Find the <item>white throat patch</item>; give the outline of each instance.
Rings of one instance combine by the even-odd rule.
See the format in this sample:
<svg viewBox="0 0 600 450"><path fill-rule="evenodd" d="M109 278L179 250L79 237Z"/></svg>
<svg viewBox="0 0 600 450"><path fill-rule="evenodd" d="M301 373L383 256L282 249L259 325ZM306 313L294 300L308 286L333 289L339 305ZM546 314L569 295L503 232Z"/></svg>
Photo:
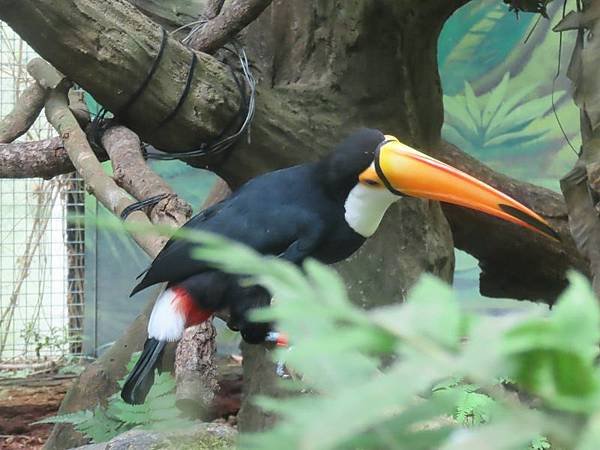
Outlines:
<svg viewBox="0 0 600 450"><path fill-rule="evenodd" d="M399 197L384 188L371 187L358 183L350 192L344 206L345 208L345 220L351 228L363 237L367 238L374 234L378 227L386 211Z"/></svg>

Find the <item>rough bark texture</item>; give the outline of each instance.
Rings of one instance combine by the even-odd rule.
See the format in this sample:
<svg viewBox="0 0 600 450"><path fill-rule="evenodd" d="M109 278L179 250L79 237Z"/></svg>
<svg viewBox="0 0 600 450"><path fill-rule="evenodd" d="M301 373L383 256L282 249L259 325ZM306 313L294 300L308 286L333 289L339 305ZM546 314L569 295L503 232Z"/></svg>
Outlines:
<svg viewBox="0 0 600 450"><path fill-rule="evenodd" d="M258 17L271 2L271 0L232 0L222 9L220 14L202 26L198 33L195 33L190 43L191 47L211 54L220 48Z"/></svg>
<svg viewBox="0 0 600 450"><path fill-rule="evenodd" d="M35 81L27 87L19 97L12 111L6 116L0 120L0 143L8 143L13 141L27 132L40 113L44 105L45 100L46 90Z"/></svg>
<svg viewBox="0 0 600 450"><path fill-rule="evenodd" d="M137 199L141 201L160 194L165 194L169 196L152 206L148 215L153 223L160 223L174 227L179 226L191 217L192 209L189 204L176 195L172 188L146 164L141 151L141 143L137 135L125 127L121 126L116 126L108 129L102 136L102 142L107 151L112 162L113 170L113 177L116 183Z"/></svg>
<svg viewBox="0 0 600 450"><path fill-rule="evenodd" d="M55 67L80 85L111 111L116 112L124 123L158 148L181 150L189 149L219 134L237 111L239 103L238 89L227 67L207 55L198 53L198 60L189 95L176 117L164 126L159 125L171 112L185 86L191 59L191 50L169 37L157 70L138 100L126 112L122 109L144 81L159 51L162 35L160 27L125 0L74 0L57 2L53 0L1 0L0 5L0 19L4 20L40 54Z"/></svg>
<svg viewBox="0 0 600 450"><path fill-rule="evenodd" d="M60 174L72 172L75 168L70 160L60 137L56 137L45 140L21 143L0 144L0 178L17 178L40 177L48 179Z"/></svg>
<svg viewBox="0 0 600 450"><path fill-rule="evenodd" d="M215 341L216 331L211 319L202 324L185 330L183 337L177 346L174 365L177 385L176 395L178 407L189 415L195 417L204 417L211 407L217 388L215 357L216 348ZM202 205L203 209L208 207L220 201L229 195L231 191L221 179L215 185Z"/></svg>
<svg viewBox="0 0 600 450"><path fill-rule="evenodd" d="M175 359L175 371L177 387L176 392L176 401L177 407L189 416L199 418L206 418L208 414L218 388L217 377L217 370L214 364L214 359L216 351L216 346L215 342L216 332L211 319L201 324L187 329L178 344Z"/></svg>
<svg viewBox="0 0 600 450"><path fill-rule="evenodd" d="M561 181L561 188L566 200L569 216L569 222L572 234L580 250L590 261L594 291L600 297L600 220L599 216L600 194L600 82L597 74L600 69L600 3L596 1L584 0L582 4L583 8L581 12L571 12L555 29L556 31L577 30L577 39L567 74L575 86L574 97L575 102L579 107L582 138L582 148L576 165Z"/></svg>
<svg viewBox="0 0 600 450"><path fill-rule="evenodd" d="M214 1L208 0L179 0L175 2L166 2L162 0L130 0L130 2L148 16L162 25L172 29L197 21L199 17L205 17L210 19L218 14L223 1L217 2L217 5L213 5Z"/></svg>

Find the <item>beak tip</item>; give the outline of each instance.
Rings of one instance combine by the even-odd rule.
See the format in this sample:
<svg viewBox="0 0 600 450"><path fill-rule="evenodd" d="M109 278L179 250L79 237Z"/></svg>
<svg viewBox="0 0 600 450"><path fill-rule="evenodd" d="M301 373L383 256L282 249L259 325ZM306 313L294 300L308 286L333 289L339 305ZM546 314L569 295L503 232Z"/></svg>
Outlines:
<svg viewBox="0 0 600 450"><path fill-rule="evenodd" d="M540 233L545 235L550 238L558 242L562 242L561 236L549 225L544 221L542 221L512 206L504 204L499 204L498 207L506 213L528 225Z"/></svg>

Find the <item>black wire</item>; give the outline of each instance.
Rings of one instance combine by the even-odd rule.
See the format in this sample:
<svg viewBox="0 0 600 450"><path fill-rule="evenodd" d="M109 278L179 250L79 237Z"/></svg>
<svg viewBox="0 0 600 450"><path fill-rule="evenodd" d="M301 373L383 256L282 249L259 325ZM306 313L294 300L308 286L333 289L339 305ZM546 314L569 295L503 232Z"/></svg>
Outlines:
<svg viewBox="0 0 600 450"><path fill-rule="evenodd" d="M141 201L136 202L128 206L121 212L120 217L124 221L129 215L135 211L139 211L148 206L153 206L157 204L162 200L166 198L171 194L160 194Z"/></svg>
<svg viewBox="0 0 600 450"><path fill-rule="evenodd" d="M556 82L560 74L561 67L562 47L563 37L563 33L561 30L559 33L559 42L558 59L557 70L552 82L551 100L553 113L555 117L561 131L568 144L577 157L579 154L571 142L562 124L557 111L554 97L555 95L555 88ZM564 0L563 5L562 16L563 20L566 14L566 10L567 0Z"/></svg>
<svg viewBox="0 0 600 450"><path fill-rule="evenodd" d="M229 150L249 128L255 111L256 89L256 83L250 69L248 60L245 53L244 49L234 42L233 49L225 46L224 49L238 58L240 65L240 69L244 83L236 76L236 72L232 64L228 63L234 79L238 87L241 99L240 106L238 113L213 142L209 143L203 143L196 147L186 151L176 152L163 152L158 149L159 153L152 152L147 154L148 159L163 160L169 160L205 156L214 156ZM242 121L237 131L228 134L228 129L235 123Z"/></svg>
<svg viewBox="0 0 600 450"><path fill-rule="evenodd" d="M161 41L159 49L153 60L152 64L142 83L115 116L122 118L141 95L151 80L158 67L164 53L168 39L168 35L165 29L161 27ZM92 146L105 152L105 150L101 142L101 134L107 127L106 119L107 109L102 106L96 115L87 131L88 140Z"/></svg>
<svg viewBox="0 0 600 450"><path fill-rule="evenodd" d="M159 49L147 74L145 78L141 84L138 88L116 115L119 118L123 117L126 113L142 94L151 80L158 67L164 53L168 39L167 33L165 29L161 27L162 34L161 41Z"/></svg>
<svg viewBox="0 0 600 450"><path fill-rule="evenodd" d="M185 85L183 90L177 103L174 109L159 123L157 127L161 128L173 119L177 114L181 107L184 103L188 95L192 83L194 71L197 64L197 56L195 52L191 52L192 56Z"/></svg>
<svg viewBox="0 0 600 450"><path fill-rule="evenodd" d="M232 63L226 61L230 69L233 78L239 90L240 98L240 104L237 115L226 125L221 133L211 143L202 143L188 150L177 152L163 152L158 148L158 152L147 152L148 145L144 143L143 150L147 159L164 160L170 160L203 156L213 156L231 149L241 136L248 131L255 113L256 91L256 82L252 74L245 50L236 41L232 41L232 49L226 45L223 49L237 58L240 66L237 70ZM157 69L165 49L168 36L165 30L161 26L162 38L160 47L150 69L141 85L115 116L120 119L143 93ZM178 101L174 108L156 127L160 128L173 119L181 108L189 94L197 61L196 53L191 51L192 56L185 85ZM101 141L101 132L107 128L106 116L107 111L103 106L94 118L88 130L88 137L91 144L100 149L104 150ZM239 124L236 131L230 131L236 124ZM236 73L241 72L241 80Z"/></svg>

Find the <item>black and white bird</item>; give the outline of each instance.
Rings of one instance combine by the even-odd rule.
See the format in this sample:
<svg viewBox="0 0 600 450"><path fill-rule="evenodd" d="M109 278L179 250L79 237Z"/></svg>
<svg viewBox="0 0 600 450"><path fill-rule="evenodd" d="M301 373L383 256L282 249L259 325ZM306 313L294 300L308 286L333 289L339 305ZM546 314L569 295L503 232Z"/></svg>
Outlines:
<svg viewBox="0 0 600 450"><path fill-rule="evenodd" d="M249 181L226 199L195 216L183 227L215 233L244 244L265 255L275 255L297 264L310 257L329 264L345 259L356 251L377 229L387 209L404 196L409 196L442 201L481 211L555 239L559 237L543 218L517 201L465 173L401 143L398 139L374 129L361 129L350 135L321 160L267 173ZM123 387L122 396L128 403L142 403L152 384L154 371L166 342L179 340L185 328L208 319L214 311L230 309L230 327L239 330L246 341L256 343L263 341L270 332L269 325L246 321L247 310L270 304L270 297L262 287L242 287L236 277L214 269L190 255L196 244L183 240L170 240L155 259L131 295L157 283L168 282L168 286L155 303L148 325L148 339L138 362Z"/></svg>

